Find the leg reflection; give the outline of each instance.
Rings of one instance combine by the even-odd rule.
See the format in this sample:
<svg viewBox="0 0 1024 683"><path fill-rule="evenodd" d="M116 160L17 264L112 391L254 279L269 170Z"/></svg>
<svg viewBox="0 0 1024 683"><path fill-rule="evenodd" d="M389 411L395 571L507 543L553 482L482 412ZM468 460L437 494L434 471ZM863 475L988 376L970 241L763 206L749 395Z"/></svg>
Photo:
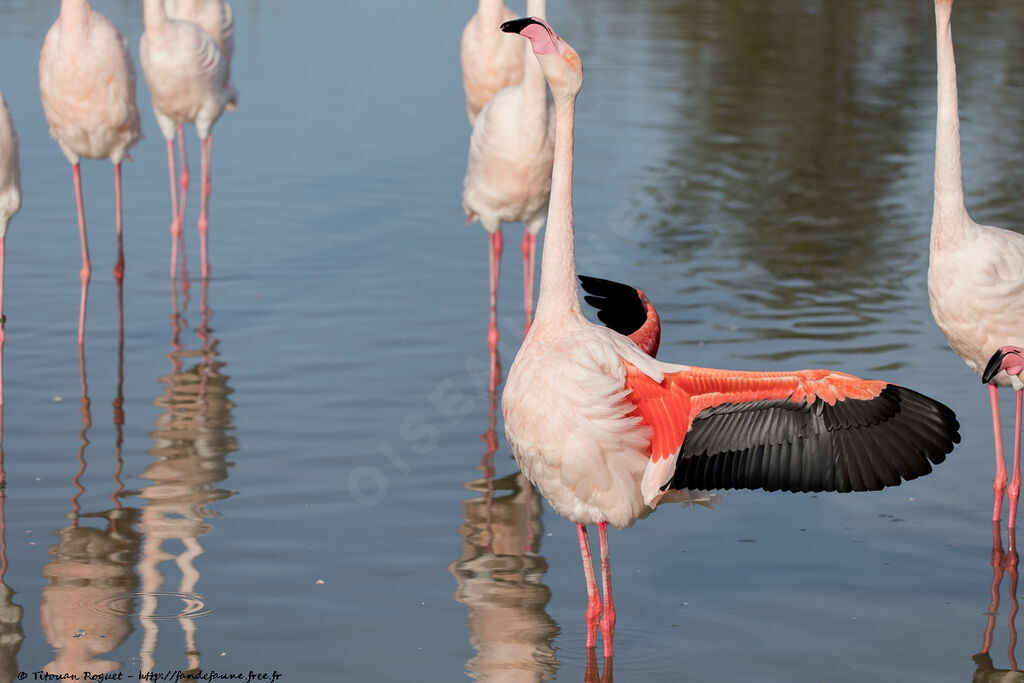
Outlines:
<svg viewBox="0 0 1024 683"><path fill-rule="evenodd" d="M1015 655L1017 639L1015 620L1019 608L1017 594L1019 556L1016 548L1015 529L1009 528L1007 550L1004 552L999 521L993 523L993 542L991 556L991 564L993 576L990 588L990 602L984 634L982 650L972 658L977 667L973 679L974 683L1004 683L1012 681L1024 681L1024 674L1019 671ZM1009 640L1007 651L1010 669L996 669L990 654L999 610L1001 584L1004 574L1009 574L1009 591L1011 606L1007 621Z"/></svg>
<svg viewBox="0 0 1024 683"><path fill-rule="evenodd" d="M493 456L497 446L495 427L496 394L491 390L489 428L482 436L487 445L482 464L484 478L468 481L464 487L479 493L479 497L464 502L464 520L458 531L463 538L460 559L448 567L458 583L455 598L468 609L467 626L476 655L467 663L467 670L475 680L552 680L559 668L552 644L560 630L545 609L552 594L542 580L548 564L537 552L542 531L540 500L525 477L519 472L494 480Z"/></svg>

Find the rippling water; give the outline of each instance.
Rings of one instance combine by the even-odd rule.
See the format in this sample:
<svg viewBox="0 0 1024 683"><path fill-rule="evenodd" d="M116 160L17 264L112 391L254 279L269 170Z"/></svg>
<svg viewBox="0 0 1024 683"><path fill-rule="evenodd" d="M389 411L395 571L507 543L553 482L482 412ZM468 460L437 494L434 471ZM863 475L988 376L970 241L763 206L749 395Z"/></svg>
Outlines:
<svg viewBox="0 0 1024 683"><path fill-rule="evenodd" d="M235 2L239 109L215 126L210 284L173 289L167 277L169 208L164 147L140 79L145 138L126 167L125 344L118 346L111 169L104 161L83 164L94 270L84 355L76 349L79 255L69 168L48 135L38 96L36 59L58 3L0 0L0 86L10 103L21 136L25 202L8 238L2 586L0 593L0 681L40 669L278 671L288 680L583 679L585 590L573 525L554 514L516 472L487 383L486 238L478 226L464 227L460 196L468 140L458 63L458 36L475 3ZM930 3L715 0L550 2L550 21L582 55L587 76L577 115L576 212L580 271L641 285L663 314L662 358L698 365L768 369L825 366L911 385L950 404L959 414L964 442L931 477L875 494L802 496L731 491L716 510L664 510L611 539L618 620L614 669L620 680L969 680L978 667L1011 668L1009 574L1002 580L999 614L990 621L992 437L985 392L931 322L925 288L934 130L934 27ZM954 10L968 204L977 220L1013 228L1021 207L1024 6L974 0ZM519 249L507 249L498 303L506 372L522 333ZM138 0L95 0L137 47L143 24ZM195 193L185 227L191 272L198 266ZM198 171L198 145L189 138L192 171ZM991 662L977 658L990 632Z"/></svg>

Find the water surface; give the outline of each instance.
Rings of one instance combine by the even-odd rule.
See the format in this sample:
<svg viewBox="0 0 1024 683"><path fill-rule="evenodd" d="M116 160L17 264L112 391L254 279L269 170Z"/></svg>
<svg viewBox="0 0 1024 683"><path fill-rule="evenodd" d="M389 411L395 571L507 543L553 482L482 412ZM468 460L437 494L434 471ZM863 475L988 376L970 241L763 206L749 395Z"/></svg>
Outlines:
<svg viewBox="0 0 1024 683"><path fill-rule="evenodd" d="M4 437L2 681L22 671L87 664L95 670L279 671L287 680L417 681L486 678L579 680L585 676L584 588L573 525L553 513L517 474L487 384L486 238L479 226L464 227L460 196L468 139L458 64L458 36L475 3L236 2L235 78L242 100L215 128L211 242L213 279L174 291L167 275L169 210L164 146L140 79L145 138L126 165L125 343L118 346L111 168L105 161L82 165L94 268L84 354L76 349L79 254L69 168L47 133L38 96L36 59L58 3L4 0L0 2L0 87L10 102L21 137L25 202L9 233ZM576 212L580 271L641 285L663 314L662 358L698 365L760 369L825 366L909 385L945 401L959 413L963 441L950 460L924 480L874 494L807 496L730 491L715 511L668 509L611 538L618 622L614 668L619 680L970 680L989 625L993 666L1010 669L1007 576L997 617L990 623L992 437L985 390L947 345L929 316L925 283L934 131L934 26L929 2L587 1L550 3L550 21L582 55L587 76L577 115ZM1024 8L978 0L955 8L954 31L960 70L966 193L979 221L1013 227L1021 208ZM519 249L507 248L500 290L501 362L507 372L522 332ZM141 2L96 0L138 50ZM198 266L195 182L186 227L190 273ZM519 226L506 226L509 247L518 246ZM194 178L199 145L189 136Z"/></svg>

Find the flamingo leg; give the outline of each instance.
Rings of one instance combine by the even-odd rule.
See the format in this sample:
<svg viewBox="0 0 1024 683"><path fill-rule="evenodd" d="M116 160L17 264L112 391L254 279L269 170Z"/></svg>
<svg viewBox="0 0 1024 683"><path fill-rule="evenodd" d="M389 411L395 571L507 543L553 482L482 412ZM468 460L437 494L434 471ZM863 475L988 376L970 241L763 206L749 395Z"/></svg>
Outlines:
<svg viewBox="0 0 1024 683"><path fill-rule="evenodd" d="M607 522L599 522L599 533L603 590L604 598L604 608L600 623L604 648L604 657L607 662L613 655L613 642L616 617L612 595L610 568L610 556L607 537Z"/></svg>
<svg viewBox="0 0 1024 683"><path fill-rule="evenodd" d="M181 196L180 207L180 217L179 221L183 224L185 213L187 191L189 186L190 176L187 163L186 149L183 126L182 122L177 124L177 133L181 162L180 187Z"/></svg>
<svg viewBox="0 0 1024 683"><path fill-rule="evenodd" d="M208 220L208 208L211 185L210 180L212 145L212 134L202 141L201 154L201 172L202 176L201 183L201 199L200 216L198 225L201 242L202 279L206 279L209 275L208 253L207 246Z"/></svg>
<svg viewBox="0 0 1024 683"><path fill-rule="evenodd" d="M80 347L84 342L84 329L88 286L91 275L91 261L89 256L84 211L84 206L80 173L80 166L77 162L73 167L73 175L82 253L82 267L80 272L81 290L78 341Z"/></svg>
<svg viewBox="0 0 1024 683"><path fill-rule="evenodd" d="M177 255L181 230L181 222L179 221L177 195L177 183L174 154L174 146L173 139L168 139L167 143L172 213L172 222L170 228L172 245L170 275L173 281L176 277Z"/></svg>
<svg viewBox="0 0 1024 683"><path fill-rule="evenodd" d="M532 312L535 258L536 236L529 233L528 229L525 225L522 246L522 250L524 261L524 299L525 321L524 338L529 331L532 321Z"/></svg>
<svg viewBox="0 0 1024 683"><path fill-rule="evenodd" d="M123 246L123 222L121 162L115 165L115 195L116 235L118 254L117 260L113 272L116 280L120 286L123 279L125 267L124 251Z"/></svg>
<svg viewBox="0 0 1024 683"><path fill-rule="evenodd" d="M1008 525L1011 530L1015 527L1021 483L1021 438L1022 416L1022 391L1016 391L1016 406L1014 440L1014 447L1013 470L1008 490L1009 506L1009 520Z"/></svg>
<svg viewBox="0 0 1024 683"><path fill-rule="evenodd" d="M996 476L993 483L994 495L993 521L999 521L1001 517L1002 501L1007 479L998 405L998 389L996 385L990 384L989 389L993 420L996 462Z"/></svg>
<svg viewBox="0 0 1024 683"><path fill-rule="evenodd" d="M490 318L488 334L488 342L492 357L496 352L499 337L496 322L496 300L503 240L500 226L495 232L489 234L489 271L490 293ZM494 364L492 364L490 383L490 389L493 391L499 381L497 375Z"/></svg>
<svg viewBox="0 0 1024 683"><path fill-rule="evenodd" d="M588 604L585 615L587 627L586 649L593 649L596 645L596 633L598 622L601 617L602 607L595 576L586 525L577 524L578 535L585 577L587 586Z"/></svg>

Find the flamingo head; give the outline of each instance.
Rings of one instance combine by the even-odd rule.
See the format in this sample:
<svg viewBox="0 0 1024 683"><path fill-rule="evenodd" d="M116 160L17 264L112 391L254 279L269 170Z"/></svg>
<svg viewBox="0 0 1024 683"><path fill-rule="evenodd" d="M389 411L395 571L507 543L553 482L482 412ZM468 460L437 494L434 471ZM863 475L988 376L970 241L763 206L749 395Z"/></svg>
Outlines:
<svg viewBox="0 0 1024 683"><path fill-rule="evenodd" d="M998 349L993 355L988 362L982 376L983 383L990 383L999 372L1004 371L1009 375L1016 376L1024 371L1024 349L1013 346L1005 346Z"/></svg>
<svg viewBox="0 0 1024 683"><path fill-rule="evenodd" d="M501 30L507 33L516 33L529 39L533 50L555 97L564 97L575 98L582 86L583 77L581 60L578 53L556 33L544 20L532 17L507 21L501 25Z"/></svg>

